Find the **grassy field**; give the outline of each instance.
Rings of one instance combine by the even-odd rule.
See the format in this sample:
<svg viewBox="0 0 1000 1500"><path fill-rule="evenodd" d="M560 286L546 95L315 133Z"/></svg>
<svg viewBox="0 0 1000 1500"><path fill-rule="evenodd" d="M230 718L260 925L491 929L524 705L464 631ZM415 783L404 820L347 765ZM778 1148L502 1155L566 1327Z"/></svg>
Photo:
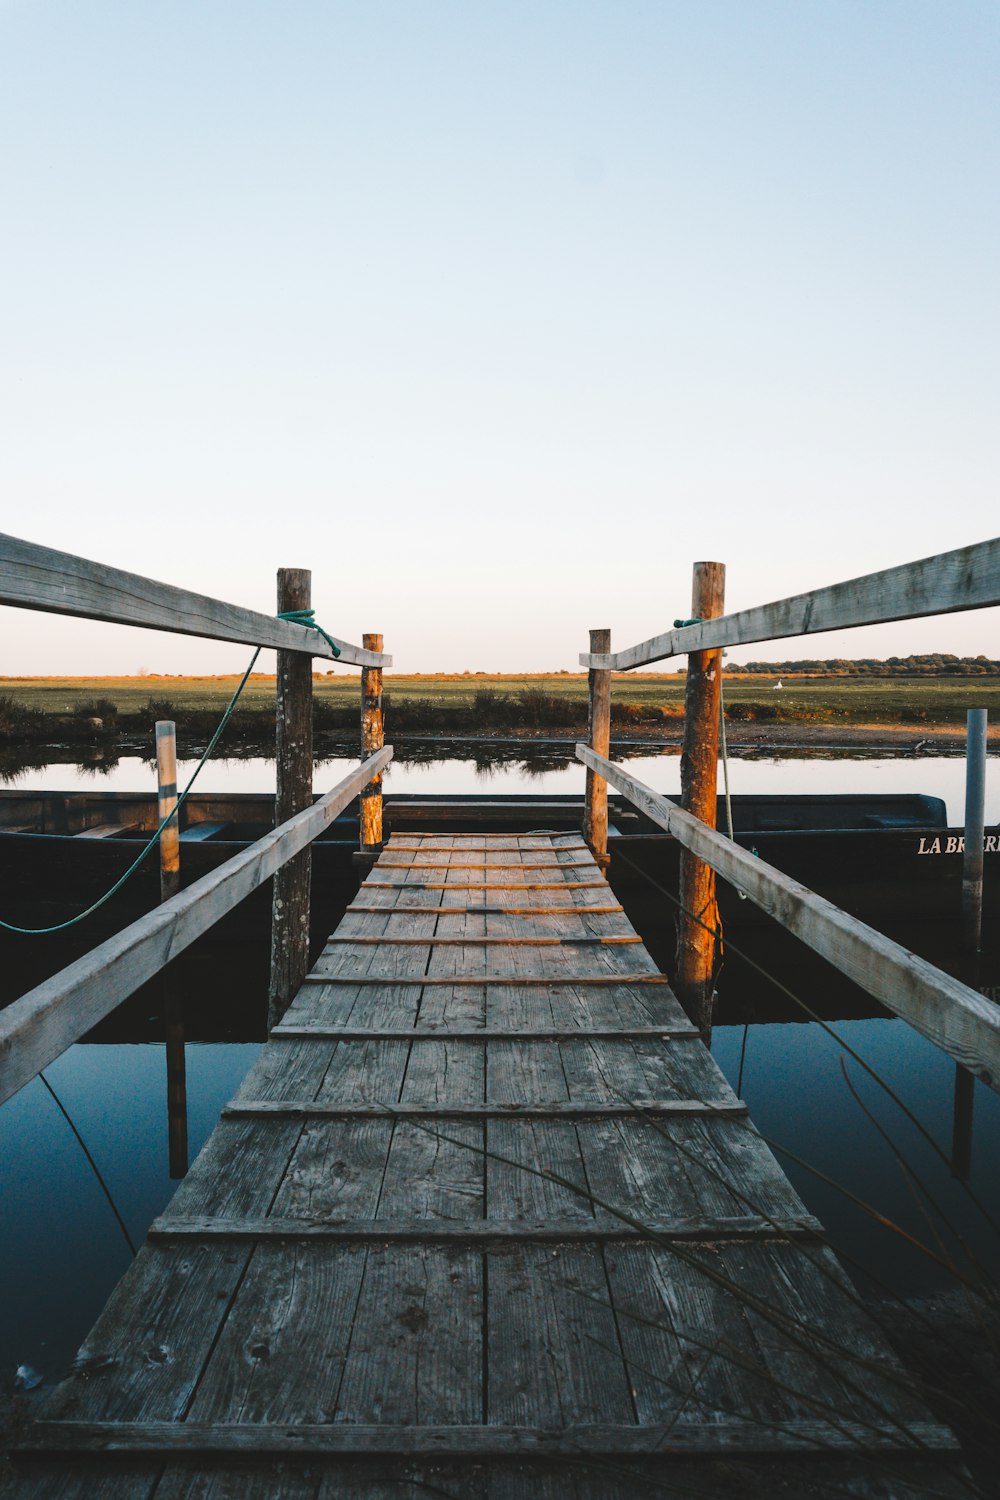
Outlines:
<svg viewBox="0 0 1000 1500"><path fill-rule="evenodd" d="M962 724L969 707L986 707L993 718L1000 714L1000 677L855 678L810 676L785 678L779 691L767 677L731 674L724 680L728 716L734 721L805 721L859 724ZM586 715L586 678L580 673L527 675L386 675L384 686L390 708L403 718L444 720L448 714L495 725L506 719L570 723ZM123 718L220 712L235 688L238 677L156 677L0 678L0 695L32 713L61 716L79 714L94 705L112 703ZM651 723L673 719L681 713L685 679L679 674L619 674L613 679L612 696L620 720ZM359 673L314 676L314 689L319 711L353 712L359 697ZM241 709L263 713L274 705L274 677L253 675L241 698Z"/></svg>

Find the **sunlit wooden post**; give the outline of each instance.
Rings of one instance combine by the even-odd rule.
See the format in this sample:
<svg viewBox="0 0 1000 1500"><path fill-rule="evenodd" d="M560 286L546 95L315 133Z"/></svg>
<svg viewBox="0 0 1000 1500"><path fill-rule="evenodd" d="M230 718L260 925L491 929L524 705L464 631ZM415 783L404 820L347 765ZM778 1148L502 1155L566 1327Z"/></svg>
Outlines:
<svg viewBox="0 0 1000 1500"><path fill-rule="evenodd" d="M169 967L162 976L162 985L167 1083L168 1151L169 1176L175 1180L185 1175L188 1164L185 1033L182 1004L174 974ZM161 901L167 901L180 890L179 826L176 808L178 797L176 751L176 727L173 721L157 721L155 726L158 796L157 815L159 824L170 819L162 828L159 844Z"/></svg>
<svg viewBox="0 0 1000 1500"><path fill-rule="evenodd" d="M706 864L682 847L680 857L678 936L674 988L683 1007L706 1037L710 1034L718 919L714 871ZM722 657L721 649L694 652L689 655L685 696L685 720L681 767L682 807L711 827L716 827L718 758ZM696 619L712 619L724 613L725 567L719 562L699 562L694 565L691 615Z"/></svg>
<svg viewBox="0 0 1000 1500"><path fill-rule="evenodd" d="M176 728L173 721L156 721L155 728L158 792L158 824L169 818L161 833L159 844L161 901L167 900L178 892L180 883L179 868L179 836L178 819L175 812L177 801Z"/></svg>
<svg viewBox="0 0 1000 1500"><path fill-rule="evenodd" d="M276 722L276 826L311 806L313 794L312 697L312 658L307 652L277 651ZM305 849L282 867L274 876L268 1019L268 1031L279 1021L308 971L310 918L311 850ZM311 608L311 571L285 568L277 570L278 613Z"/></svg>
<svg viewBox="0 0 1000 1500"><path fill-rule="evenodd" d="M361 674L361 754L364 761L384 746L384 727L382 693L383 687L383 675L381 667L363 667ZM383 836L382 778L380 773L360 793L360 852L364 855L377 854L381 849ZM379 653L383 651L383 635L374 633L364 633L362 640L364 649Z"/></svg>
<svg viewBox="0 0 1000 1500"><path fill-rule="evenodd" d="M609 862L608 849L608 797L606 779L587 767L583 833L596 861L602 870L607 870ZM589 745L594 752L609 759L610 743L610 694L611 674L608 670L590 668L588 672ZM610 629L590 629L590 654L606 654L610 652Z"/></svg>

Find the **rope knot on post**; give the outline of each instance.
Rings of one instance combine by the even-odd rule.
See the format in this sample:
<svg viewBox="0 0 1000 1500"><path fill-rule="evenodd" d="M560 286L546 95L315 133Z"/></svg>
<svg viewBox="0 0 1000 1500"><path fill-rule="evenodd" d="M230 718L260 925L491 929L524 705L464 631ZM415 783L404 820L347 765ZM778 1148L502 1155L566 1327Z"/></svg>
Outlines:
<svg viewBox="0 0 1000 1500"><path fill-rule="evenodd" d="M335 658L340 658L341 650L334 639L314 620L315 610L311 609L296 609L278 612L276 618L317 630L330 647Z"/></svg>

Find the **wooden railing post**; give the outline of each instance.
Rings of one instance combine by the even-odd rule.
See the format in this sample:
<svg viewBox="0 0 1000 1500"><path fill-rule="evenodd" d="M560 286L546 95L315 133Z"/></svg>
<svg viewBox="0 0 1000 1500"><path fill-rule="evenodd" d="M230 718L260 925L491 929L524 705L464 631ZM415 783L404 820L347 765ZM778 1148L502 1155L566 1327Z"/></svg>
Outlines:
<svg viewBox="0 0 1000 1500"><path fill-rule="evenodd" d="M279 650L277 656L276 719L276 826L311 806L313 794L312 708L312 659L307 653ZM275 874L273 889L271 954L268 1017L268 1031L279 1021L305 976L309 958L311 850L305 849ZM278 613L311 608L311 575L310 570L282 568L277 573Z"/></svg>
<svg viewBox="0 0 1000 1500"><path fill-rule="evenodd" d="M606 779L587 767L583 830L584 836L600 868L606 871L609 863L608 848L608 808ZM610 671L591 668L588 672L589 746L596 753L608 759L610 748ZM590 629L590 653L609 653L611 648L611 634L609 629Z"/></svg>
<svg viewBox="0 0 1000 1500"><path fill-rule="evenodd" d="M706 1037L710 1034L718 918L713 869L682 847L680 859L678 935L674 987L681 1005ZM714 829L716 825L717 783L722 657L721 649L712 649L689 654L685 698L685 720L681 767L682 807ZM725 566L719 562L698 562L693 566L692 617L708 620L724 614Z"/></svg>
<svg viewBox="0 0 1000 1500"><path fill-rule="evenodd" d="M361 675L361 750L362 760L369 758L384 746L384 728L382 694L383 676L381 667L363 667ZM375 855L380 851L383 839L382 812L382 777L379 773L360 793L360 852L364 855ZM383 635L374 633L365 633L362 638L363 649L381 653L383 649Z"/></svg>
<svg viewBox="0 0 1000 1500"><path fill-rule="evenodd" d="M162 828L159 845L161 901L169 900L179 889L179 833L177 815L171 816L177 804L176 728L173 721L157 721L155 726L158 790L158 823L169 817L170 821Z"/></svg>

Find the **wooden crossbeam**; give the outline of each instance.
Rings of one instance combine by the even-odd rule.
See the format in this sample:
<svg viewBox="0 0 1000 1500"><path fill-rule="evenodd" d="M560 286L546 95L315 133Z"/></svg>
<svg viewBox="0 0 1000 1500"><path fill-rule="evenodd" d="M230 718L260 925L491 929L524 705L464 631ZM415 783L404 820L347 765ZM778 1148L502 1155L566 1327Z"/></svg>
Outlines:
<svg viewBox="0 0 1000 1500"><path fill-rule="evenodd" d="M671 1420L662 1424L572 1424L561 1427L481 1425L380 1425L334 1422L324 1425L291 1423L257 1424L242 1423L41 1421L24 1431L14 1450L17 1455L64 1453L116 1455L177 1455L184 1454L396 1457L565 1459L584 1460L589 1456L637 1457L654 1456L662 1466L690 1454L716 1455L809 1452L858 1454L868 1452L926 1455L928 1450L954 1452L962 1445L946 1426L930 1422L892 1422L873 1417L870 1422L803 1420L775 1423L729 1419L705 1422Z"/></svg>
<svg viewBox="0 0 1000 1500"><path fill-rule="evenodd" d="M530 907L409 905L405 906L363 905L352 904L345 914L379 914L383 915L412 914L444 916L480 916L551 917L609 915L621 914L624 908L618 905ZM454 890L459 890L463 887L449 887Z"/></svg>
<svg viewBox="0 0 1000 1500"><path fill-rule="evenodd" d="M550 1027L498 1029L494 1028L441 1029L431 1028L394 1029L281 1023L270 1031L270 1039L309 1039L347 1041L431 1041L496 1043L654 1040L662 1041L685 1040L701 1040L701 1034L696 1028L663 1026L591 1027L576 1029Z"/></svg>
<svg viewBox="0 0 1000 1500"><path fill-rule="evenodd" d="M335 652L318 630L263 614L8 535L0 534L0 604L251 645L295 651L314 657L332 658ZM341 664L392 666L392 656L370 652L334 636Z"/></svg>
<svg viewBox="0 0 1000 1500"><path fill-rule="evenodd" d="M642 939L637 935L603 935L533 936L495 935L448 937L439 936L343 935L338 932L327 938L327 945L404 946L472 947L491 946L517 947L522 946L567 946L640 944ZM468 915L476 915L475 911L469 911Z"/></svg>
<svg viewBox="0 0 1000 1500"><path fill-rule="evenodd" d="M361 1243L397 1243L485 1245L492 1244L609 1242L626 1240L703 1242L708 1243L747 1240L782 1240L823 1235L822 1225L812 1216L777 1218L750 1216L728 1218L702 1217L659 1217L638 1223L604 1214L600 1218L499 1220L404 1219L324 1221L274 1217L161 1216L151 1224L147 1237L154 1242L197 1239L327 1241Z"/></svg>
<svg viewBox="0 0 1000 1500"><path fill-rule="evenodd" d="M696 1099L671 1100L603 1101L568 1100L527 1105L518 1103L494 1103L445 1106L434 1104L328 1103L305 1100L270 1100L235 1102L223 1108L222 1115L229 1118L284 1118L330 1120L348 1120L378 1118L452 1120L541 1120L623 1118L684 1116L738 1117L746 1114L748 1107L741 1101L714 1103Z"/></svg>
<svg viewBox="0 0 1000 1500"><path fill-rule="evenodd" d="M585 870L594 864L594 859L525 859L507 864L482 864L476 859L387 859L383 854L378 863L379 870Z"/></svg>
<svg viewBox="0 0 1000 1500"><path fill-rule="evenodd" d="M983 608L1000 604L1000 538L996 538L742 611L680 627L615 653L582 653L578 659L583 667L605 671L625 671L676 655L898 620Z"/></svg>
<svg viewBox="0 0 1000 1500"><path fill-rule="evenodd" d="M542 975L508 976L495 974L442 976L438 975L351 975L347 974L325 975L315 970L303 978L303 985L322 985L379 986L391 988L402 986L435 986L446 985L455 987L482 986L494 987L549 986L553 987L582 986L615 986L627 988L637 985L668 985L666 977L658 973L564 976L555 977Z"/></svg>
<svg viewBox="0 0 1000 1500"><path fill-rule="evenodd" d="M603 879L595 881L539 882L431 882L377 881L369 879L362 883L362 888L375 888L417 890L445 890L455 893L470 890L541 890L608 889L607 881ZM511 870L522 872L522 867L510 866Z"/></svg>

